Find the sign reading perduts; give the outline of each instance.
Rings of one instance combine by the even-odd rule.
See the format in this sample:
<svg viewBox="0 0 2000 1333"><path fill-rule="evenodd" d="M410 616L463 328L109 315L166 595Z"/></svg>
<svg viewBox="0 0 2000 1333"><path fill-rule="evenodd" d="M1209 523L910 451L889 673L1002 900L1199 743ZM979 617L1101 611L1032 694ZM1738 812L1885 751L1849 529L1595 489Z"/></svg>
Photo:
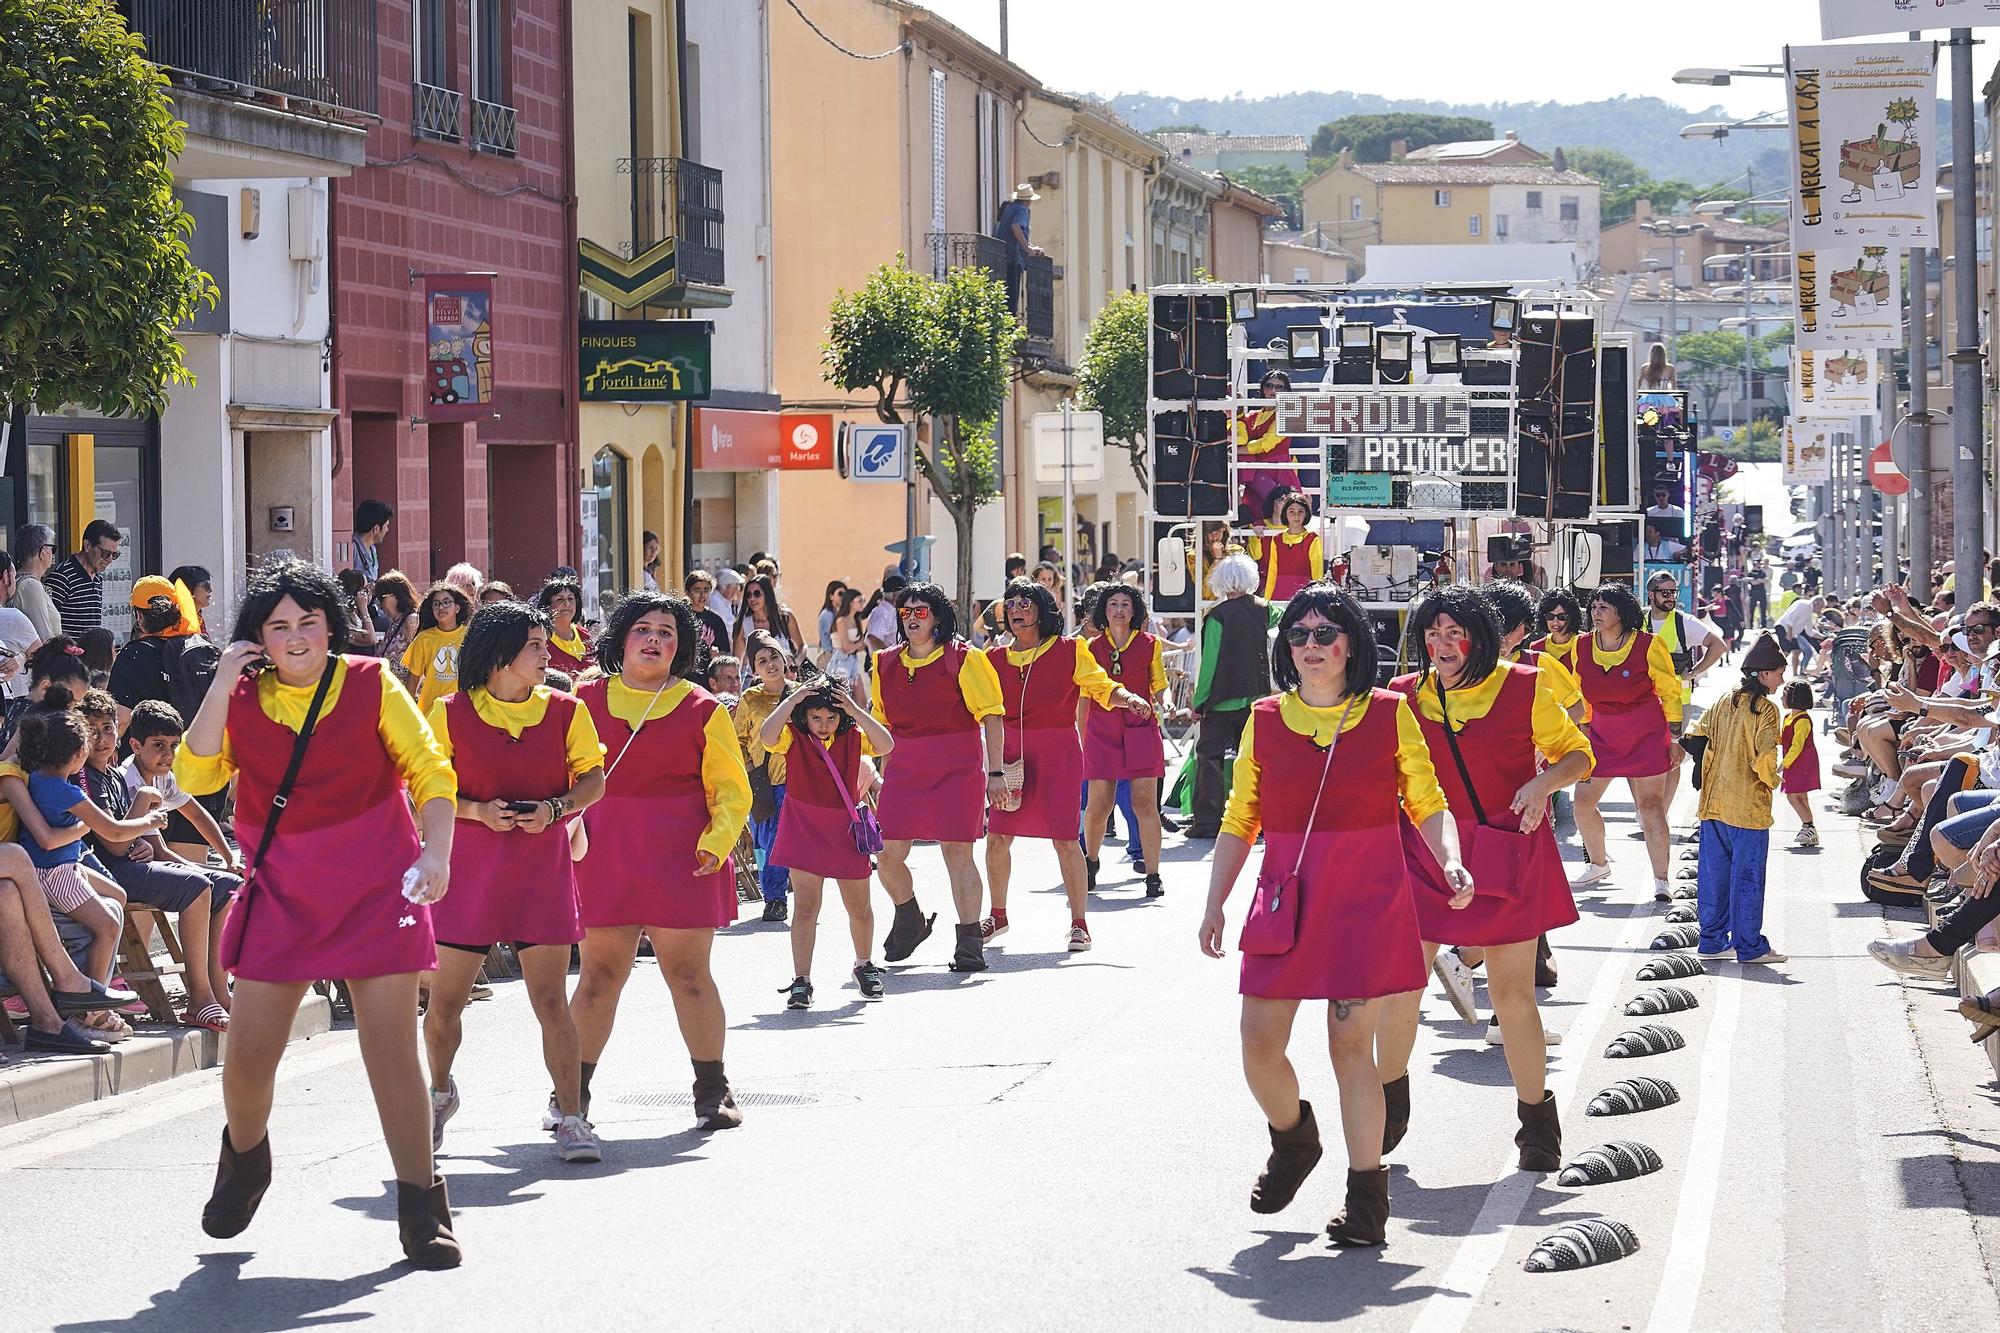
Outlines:
<svg viewBox="0 0 2000 1333"><path fill-rule="evenodd" d="M1315 435L1325 441L1328 461L1326 484L1329 504L1355 507L1484 512L1509 509L1516 451L1506 401L1480 401L1464 388L1355 388L1279 393L1275 401L1274 433L1295 438Z"/></svg>
<svg viewBox="0 0 2000 1333"><path fill-rule="evenodd" d="M424 275L426 359L426 419L434 421L464 421L493 416L494 370L492 316L492 279L487 275Z"/></svg>
<svg viewBox="0 0 2000 1333"><path fill-rule="evenodd" d="M579 397L581 401L648 403L707 400L711 395L711 321L700 320L584 321L579 326Z"/></svg>
<svg viewBox="0 0 2000 1333"><path fill-rule="evenodd" d="M1786 48L1794 145L1791 228L1794 251L1886 246L1892 255L1912 246L1930 248L1935 244L1936 44L1928 41Z"/></svg>

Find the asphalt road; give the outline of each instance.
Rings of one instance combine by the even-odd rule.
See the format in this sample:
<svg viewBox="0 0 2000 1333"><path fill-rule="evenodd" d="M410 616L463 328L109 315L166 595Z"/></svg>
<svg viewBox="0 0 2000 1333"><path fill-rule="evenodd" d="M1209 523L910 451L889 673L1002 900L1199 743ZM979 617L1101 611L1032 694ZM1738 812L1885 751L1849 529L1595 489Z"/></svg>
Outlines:
<svg viewBox="0 0 2000 1333"><path fill-rule="evenodd" d="M1333 1251L1321 1232L1342 1187L1339 1140L1289 1211L1263 1219L1246 1205L1267 1141L1237 1066L1235 964L1201 958L1194 939L1207 868L1197 847L1170 845L1163 900L1107 861L1090 954L1067 955L1052 853L1019 854L1013 928L982 977L949 974L946 927L891 975L886 1001L864 1006L846 976L845 927L835 900L822 916L819 1008L788 1014L777 991L790 978L783 927L744 923L718 941L717 966L731 1021L728 1060L747 1124L711 1138L690 1129L689 1070L659 977L642 960L595 1087L605 1163L565 1167L537 1126L546 1091L525 996L512 984L470 1010L458 1077L466 1100L443 1154L468 1261L452 1274L414 1273L399 1262L387 1168L351 1028L296 1046L287 1058L272 1130L279 1174L253 1228L233 1242L209 1241L198 1228L220 1122L218 1075L208 1072L0 1132L0 1206L19 1261L0 1283L0 1328L73 1330L270 1330L365 1322L392 1329L600 1327L1217 1328L1278 1319L1385 1329L1981 1329L2000 1327L2000 1093L1945 991L1904 984L1864 956L1867 939L1913 929L1861 901L1854 887L1863 834L1830 815L1820 853L1773 850L1768 934L1793 960L1779 969L1710 963L1696 1010L1671 1017L1687 1048L1642 1060L1606 1060L1657 925L1630 819L1610 804L1616 878L1555 941L1561 980L1547 1004L1568 1151L1629 1138L1656 1149L1664 1169L1631 1182L1574 1190L1512 1170L1514 1119L1502 1056L1431 991L1413 1070L1414 1125L1394 1161L1390 1243L1381 1251ZM1635 1256L1572 1274L1530 1274L1521 1266L1537 1239L1568 1221L1601 1216L1627 1223L1641 1241ZM1582 1104L1615 1080L1641 1074L1673 1080L1680 1104L1625 1119L1585 1118ZM1292 1052L1318 1105L1336 1104L1318 1018L1302 1015ZM948 903L933 852L918 880L933 911Z"/></svg>

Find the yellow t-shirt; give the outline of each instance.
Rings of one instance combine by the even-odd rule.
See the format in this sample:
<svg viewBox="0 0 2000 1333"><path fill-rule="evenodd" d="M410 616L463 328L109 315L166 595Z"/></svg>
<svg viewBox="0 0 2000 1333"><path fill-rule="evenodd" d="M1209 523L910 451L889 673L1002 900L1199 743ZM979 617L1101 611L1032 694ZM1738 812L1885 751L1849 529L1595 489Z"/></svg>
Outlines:
<svg viewBox="0 0 2000 1333"><path fill-rule="evenodd" d="M21 824L19 815L10 802L0 798L0 842L12 842L17 840L21 831ZM11 762L0 762L0 779L13 778L26 782L28 775L19 765Z"/></svg>
<svg viewBox="0 0 2000 1333"><path fill-rule="evenodd" d="M467 628L463 626L449 632L435 627L419 631L404 654L402 664L418 682L417 708L427 717L434 702L457 690L460 655Z"/></svg>
<svg viewBox="0 0 2000 1333"><path fill-rule="evenodd" d="M472 689L470 696L476 715L485 723L517 739L529 728L539 724L545 716L554 691L545 686L537 686L527 701L511 702L496 699L483 687ZM605 765L604 750L588 709L580 705L574 711L565 739L569 775L572 781ZM448 760L455 752L449 732L447 708L442 699L430 709L428 720L440 749Z"/></svg>

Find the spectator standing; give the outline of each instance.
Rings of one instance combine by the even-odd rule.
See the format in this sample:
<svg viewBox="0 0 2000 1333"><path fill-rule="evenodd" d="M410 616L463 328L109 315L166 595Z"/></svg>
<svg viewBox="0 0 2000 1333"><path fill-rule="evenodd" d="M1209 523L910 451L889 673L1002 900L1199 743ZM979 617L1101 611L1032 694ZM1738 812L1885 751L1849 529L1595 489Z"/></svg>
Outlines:
<svg viewBox="0 0 2000 1333"><path fill-rule="evenodd" d="M197 565L183 565L176 568L167 575L168 583L181 583L187 587L196 610L201 632L206 638L208 634L206 614L213 601L213 590L212 575L207 568Z"/></svg>
<svg viewBox="0 0 2000 1333"><path fill-rule="evenodd" d="M35 627L39 638L47 639L63 632L60 616L42 580L55 561L55 534L52 528L41 524L27 524L16 532L14 558L19 579L8 599L8 605L23 612Z"/></svg>
<svg viewBox="0 0 2000 1333"><path fill-rule="evenodd" d="M1256 565L1248 556L1236 552L1220 559L1209 573L1210 586L1222 600L1204 618L1199 672L1190 708L1200 721L1195 756L1190 838L1210 840L1219 837L1226 793L1224 760L1244 731L1251 704L1271 693L1269 657L1269 604L1254 595L1261 578Z"/></svg>
<svg viewBox="0 0 2000 1333"><path fill-rule="evenodd" d="M459 657L473 611L473 600L455 585L441 580L432 586L420 610L418 632L401 660L404 667L417 680L419 712L427 714L433 703L457 690Z"/></svg>
<svg viewBox="0 0 2000 1333"><path fill-rule="evenodd" d="M371 586L381 577L379 545L385 540L394 515L393 508L385 502L374 499L360 501L355 510L354 534L349 546L348 567L358 571Z"/></svg>
<svg viewBox="0 0 2000 1333"><path fill-rule="evenodd" d="M1022 282L1028 259L1043 256L1044 251L1031 242L1031 204L1042 198L1030 184L1022 183L1017 186L1010 199L1000 207L993 234L1007 246L1006 282L1011 306L1017 314L1021 313Z"/></svg>
<svg viewBox="0 0 2000 1333"><path fill-rule="evenodd" d="M872 654L900 645L902 638L898 622L897 597L908 584L908 579L899 574L889 574L884 577L878 590L863 612L863 626L867 648Z"/></svg>
<svg viewBox="0 0 2000 1333"><path fill-rule="evenodd" d="M746 575L742 570L724 565L715 571L714 587L708 596L708 608L722 620L732 637L741 611Z"/></svg>
<svg viewBox="0 0 2000 1333"><path fill-rule="evenodd" d="M190 641L199 640L199 623L193 602L184 587L171 584L157 576L146 576L134 586L131 598L138 635L115 658L107 688L118 706L121 722L141 700L158 700L190 713L197 709L213 675L216 653L201 640L193 645L206 651L189 656Z"/></svg>
<svg viewBox="0 0 2000 1333"><path fill-rule="evenodd" d="M418 596L407 576L398 570L392 570L377 579L374 585L374 604L372 611L389 622L379 646L378 654L400 682L414 693L416 686L415 678L403 664L403 658L419 629Z"/></svg>
<svg viewBox="0 0 2000 1333"><path fill-rule="evenodd" d="M116 526L103 519L95 519L85 527L80 549L63 560L48 573L46 580L47 590L60 616L62 632L79 639L87 631L101 626L103 618L103 573L115 562L122 550L123 535Z"/></svg>
<svg viewBox="0 0 2000 1333"><path fill-rule="evenodd" d="M642 579L644 590L652 592L661 591L659 580L662 565L661 556L661 543L657 534L650 531L644 531L642 537L643 562L642 567Z"/></svg>
<svg viewBox="0 0 2000 1333"><path fill-rule="evenodd" d="M690 570L684 580L684 589L695 616L698 634L706 640L707 651L711 656L728 655L732 644L733 616L718 613L713 607L718 602L729 612L729 604L715 595L715 579L705 570Z"/></svg>
<svg viewBox="0 0 2000 1333"><path fill-rule="evenodd" d="M0 695L9 700L26 698L28 681L25 669L26 658L41 642L44 637L27 614L11 604L17 588L18 572L12 557L0 551L0 599L10 603L0 609Z"/></svg>

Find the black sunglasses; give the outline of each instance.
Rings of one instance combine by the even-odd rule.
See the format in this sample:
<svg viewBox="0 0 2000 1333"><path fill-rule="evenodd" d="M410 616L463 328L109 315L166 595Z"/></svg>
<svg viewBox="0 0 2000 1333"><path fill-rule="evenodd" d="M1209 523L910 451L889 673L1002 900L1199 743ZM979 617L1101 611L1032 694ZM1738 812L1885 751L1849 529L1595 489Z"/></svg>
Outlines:
<svg viewBox="0 0 2000 1333"><path fill-rule="evenodd" d="M1287 640L1293 647L1302 647L1310 641L1322 646L1329 646L1346 632L1340 625L1322 624L1310 627L1297 624L1287 630L1286 635Z"/></svg>

